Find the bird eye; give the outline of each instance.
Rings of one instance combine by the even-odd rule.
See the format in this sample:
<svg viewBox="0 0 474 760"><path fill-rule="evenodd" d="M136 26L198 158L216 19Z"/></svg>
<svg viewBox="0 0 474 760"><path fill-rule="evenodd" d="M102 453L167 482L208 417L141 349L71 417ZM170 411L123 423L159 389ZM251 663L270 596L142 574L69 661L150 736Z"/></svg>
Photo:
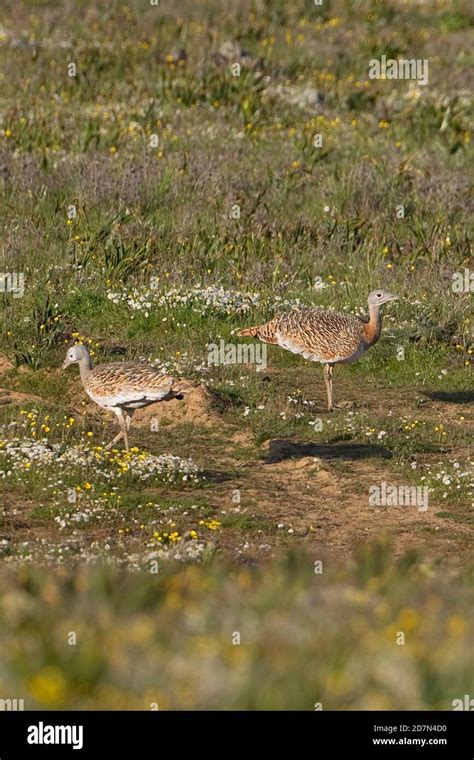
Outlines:
<svg viewBox="0 0 474 760"><path fill-rule="evenodd" d="M382 297L382 293L378 293L375 295L379 298Z"/></svg>

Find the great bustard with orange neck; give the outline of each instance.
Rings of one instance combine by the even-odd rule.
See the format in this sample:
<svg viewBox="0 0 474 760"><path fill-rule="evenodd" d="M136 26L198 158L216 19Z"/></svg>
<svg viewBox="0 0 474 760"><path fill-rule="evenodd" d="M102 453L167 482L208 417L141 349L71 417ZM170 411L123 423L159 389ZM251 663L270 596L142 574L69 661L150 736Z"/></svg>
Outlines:
<svg viewBox="0 0 474 760"><path fill-rule="evenodd" d="M90 355L86 347L81 344L77 344L68 349L62 368L64 369L74 363L79 364L80 376L85 390L90 398L100 406L116 415L120 426L120 433L104 448L109 449L123 437L127 453L129 451L128 434L131 424L131 419L135 410L157 402L183 398L183 394L192 391L192 385L184 381L176 381L161 371L147 364L136 362L130 363L120 362L103 364L93 367Z"/></svg>
<svg viewBox="0 0 474 760"><path fill-rule="evenodd" d="M353 363L378 341L382 326L381 305L390 301L397 300L397 297L380 288L371 292L368 298L369 320L367 321L358 316L315 308L296 310L277 316L264 324L240 330L237 334L241 336L255 337L266 343L275 344L294 353L300 354L306 359L324 364L324 372L329 412L334 409L332 390L333 367L336 363Z"/></svg>

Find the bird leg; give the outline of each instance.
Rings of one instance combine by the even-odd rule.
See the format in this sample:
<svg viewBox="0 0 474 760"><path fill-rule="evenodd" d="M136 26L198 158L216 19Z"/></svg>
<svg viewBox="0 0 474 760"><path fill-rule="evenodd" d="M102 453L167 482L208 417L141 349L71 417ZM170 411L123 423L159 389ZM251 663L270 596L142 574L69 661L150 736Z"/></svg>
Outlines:
<svg viewBox="0 0 474 760"><path fill-rule="evenodd" d="M128 432L126 428L124 431L124 437L126 452L129 453L130 448L129 450L128 436Z"/></svg>
<svg viewBox="0 0 474 760"><path fill-rule="evenodd" d="M123 432L126 451L128 454L129 452L128 431L129 431L131 423L131 417L130 415L129 417L127 413L125 413L123 425L124 425L124 434Z"/></svg>
<svg viewBox="0 0 474 760"><path fill-rule="evenodd" d="M110 443L105 446L105 449L108 450L123 437L125 441L126 451L129 451L127 435L127 425L122 409L114 409L114 413L116 414L120 427L120 431L114 439Z"/></svg>
<svg viewBox="0 0 474 760"><path fill-rule="evenodd" d="M134 410L125 410L124 421L124 437L127 454L129 452L128 433L130 429L131 425L132 417Z"/></svg>
<svg viewBox="0 0 474 760"><path fill-rule="evenodd" d="M333 365L328 363L324 365L324 377L326 386L328 403L328 411L332 411L334 409L332 397L332 385Z"/></svg>
<svg viewBox="0 0 474 760"><path fill-rule="evenodd" d="M111 449L113 445L119 441L123 436L123 431L121 430L113 440L107 444L104 448L107 450Z"/></svg>

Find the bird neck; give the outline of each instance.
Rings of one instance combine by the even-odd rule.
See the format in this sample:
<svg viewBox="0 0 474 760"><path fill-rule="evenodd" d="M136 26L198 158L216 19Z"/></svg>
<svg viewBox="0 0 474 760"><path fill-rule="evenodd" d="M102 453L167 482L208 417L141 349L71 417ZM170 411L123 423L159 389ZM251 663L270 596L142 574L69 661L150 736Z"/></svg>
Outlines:
<svg viewBox="0 0 474 760"><path fill-rule="evenodd" d="M87 380L87 378L92 370L92 362L90 357L88 354L87 358L85 357L80 360L79 364L80 376L83 383Z"/></svg>
<svg viewBox="0 0 474 760"><path fill-rule="evenodd" d="M369 305L369 315L370 317L369 322L364 325L364 340L368 347L377 342L380 336L382 325L382 318L380 308L377 304Z"/></svg>

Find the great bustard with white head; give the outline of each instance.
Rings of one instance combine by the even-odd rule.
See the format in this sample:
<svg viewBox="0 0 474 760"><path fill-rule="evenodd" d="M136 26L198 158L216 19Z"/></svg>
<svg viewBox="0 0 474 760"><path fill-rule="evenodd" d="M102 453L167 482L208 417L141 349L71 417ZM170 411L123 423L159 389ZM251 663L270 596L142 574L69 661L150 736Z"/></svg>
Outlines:
<svg viewBox="0 0 474 760"><path fill-rule="evenodd" d="M116 415L120 426L120 433L104 448L109 449L123 437L127 453L129 451L128 434L131 424L131 419L135 410L157 402L183 398L183 394L189 392L193 386L185 381L177 381L152 366L138 362L120 362L103 364L93 367L90 355L86 347L81 344L76 344L68 349L62 368L66 369L70 364L79 363L80 376L85 390L90 398L100 406Z"/></svg>

